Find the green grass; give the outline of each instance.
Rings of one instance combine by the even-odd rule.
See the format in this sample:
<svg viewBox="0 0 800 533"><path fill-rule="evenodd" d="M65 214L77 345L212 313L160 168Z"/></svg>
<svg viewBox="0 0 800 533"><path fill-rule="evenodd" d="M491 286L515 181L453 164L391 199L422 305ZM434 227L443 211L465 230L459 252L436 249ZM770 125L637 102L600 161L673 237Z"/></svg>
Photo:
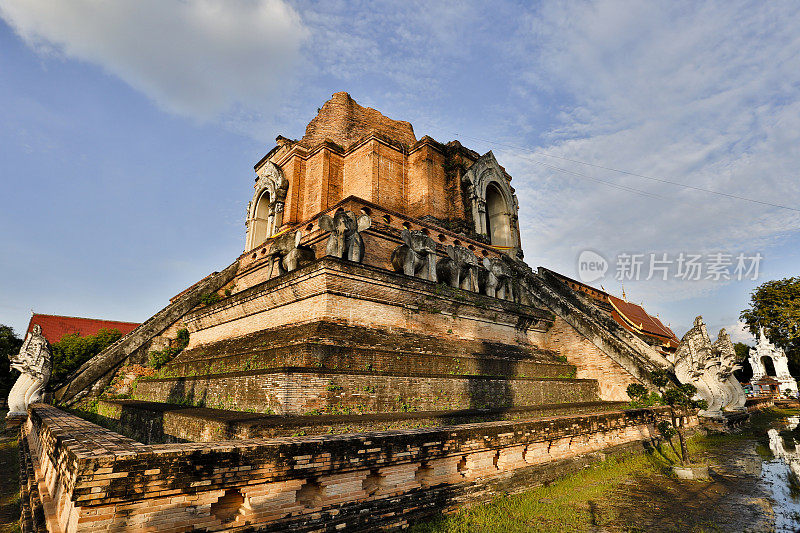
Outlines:
<svg viewBox="0 0 800 533"><path fill-rule="evenodd" d="M665 475L671 471L671 466L677 463L677 458L666 443L650 453L630 455L617 459L613 458L544 486L515 495L502 495L485 504L479 505L414 526L409 531L416 533L529 532L552 532L593 531L600 527L610 525L618 517L614 507L607 502L606 497L613 489L639 475ZM705 449L715 446L730 437L726 435L708 437L696 436L688 440L689 450L697 456Z"/></svg>

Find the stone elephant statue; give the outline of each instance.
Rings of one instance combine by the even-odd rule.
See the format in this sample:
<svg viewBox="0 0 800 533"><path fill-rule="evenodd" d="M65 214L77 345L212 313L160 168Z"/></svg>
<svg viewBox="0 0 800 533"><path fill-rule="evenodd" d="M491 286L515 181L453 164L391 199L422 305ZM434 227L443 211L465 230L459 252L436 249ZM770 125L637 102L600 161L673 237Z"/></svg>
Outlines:
<svg viewBox="0 0 800 533"><path fill-rule="evenodd" d="M483 260L483 268L480 272L479 285L482 293L488 296L515 301L516 293L514 289L514 271L508 263L499 258L493 258L485 257Z"/></svg>
<svg viewBox="0 0 800 533"><path fill-rule="evenodd" d="M326 215L321 216L319 220L319 227L330 233L326 246L326 255L337 257L357 262L362 262L364 255L364 243L360 233L371 227L371 218L367 215L357 216L351 211L337 211L333 217Z"/></svg>
<svg viewBox="0 0 800 533"><path fill-rule="evenodd" d="M315 256L314 250L308 247L299 245L302 238L302 232L298 231L290 231L277 236L272 239L270 251L271 262L269 274L269 278L290 272L314 260Z"/></svg>
<svg viewBox="0 0 800 533"><path fill-rule="evenodd" d="M434 240L420 231L404 229L401 234L403 244L394 249L391 255L391 262L395 271L411 276L416 276L433 282L437 282L437 265L436 244Z"/></svg>
<svg viewBox="0 0 800 533"><path fill-rule="evenodd" d="M473 252L462 246L458 246L448 245L446 248L447 258L442 259L437 266L437 274L440 280L448 283L451 287L464 289L469 291L478 292L478 271L479 263L477 258Z"/></svg>

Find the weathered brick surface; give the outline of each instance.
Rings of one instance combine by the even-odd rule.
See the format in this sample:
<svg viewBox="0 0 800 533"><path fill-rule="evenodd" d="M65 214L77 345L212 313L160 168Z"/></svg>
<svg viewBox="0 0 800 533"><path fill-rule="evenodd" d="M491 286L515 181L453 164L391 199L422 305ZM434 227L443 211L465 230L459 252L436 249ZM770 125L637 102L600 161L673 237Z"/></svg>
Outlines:
<svg viewBox="0 0 800 533"><path fill-rule="evenodd" d="M545 344L549 349L556 351L565 357L569 363L575 365L577 369L576 377L581 378L591 377L599 382L599 397L604 400L611 401L629 401L626 390L629 384L639 382L628 371L612 359L588 339L579 333L561 317L557 317L553 325L547 333Z"/></svg>
<svg viewBox="0 0 800 533"><path fill-rule="evenodd" d="M278 414L306 414L312 411L336 413L352 411L370 413L415 410L490 408L593 401L597 399L597 381L560 378L513 378L415 373L382 373L362 371L319 370L308 368L278 368L203 376L153 379L145 378L139 382L134 398L148 401L207 406L248 411L264 412L268 410Z"/></svg>
<svg viewBox="0 0 800 533"><path fill-rule="evenodd" d="M425 372L447 374L467 374L518 377L568 377L574 374L575 366L560 362L557 352L536 347L478 340L447 338L395 330L344 325L326 321L319 321L306 324L269 329L244 336L220 341L185 350L165 367L171 375L194 375L291 366L342 370L388 372Z"/></svg>
<svg viewBox="0 0 800 533"><path fill-rule="evenodd" d="M535 464L547 460L550 472L564 472L564 465L584 465L586 460L574 460L578 456L649 440L655 435L654 424L665 415L664 408L526 421L467 424L447 428L383 432L352 435L154 445L143 445L47 405L34 403L24 430L32 457L39 463L34 475L51 500L59 502L54 518L66 532L123 528L152 531L218 530L246 525L264 530L312 531L321 528L337 527L355 530L380 527L397 527L435 510L485 497L488 491L512 487L516 490L550 479ZM684 419L687 427L698 424L695 415Z"/></svg>
<svg viewBox="0 0 800 533"><path fill-rule="evenodd" d="M250 334L267 329L322 320L372 328L393 329L441 337L527 345L533 347L541 346L543 332L552 319L552 313L535 308L448 287L361 264L326 257L292 273L261 283L187 315L184 320L191 333L189 348Z"/></svg>
<svg viewBox="0 0 800 533"><path fill-rule="evenodd" d="M117 430L141 442L152 443L202 441L307 435L323 435L432 427L501 420L519 420L553 416L600 413L624 408L627 402L586 402L554 404L496 409L475 409L452 411L443 410L365 414L312 415L304 416L283 416L141 401L104 399L98 402L97 408L105 427Z"/></svg>

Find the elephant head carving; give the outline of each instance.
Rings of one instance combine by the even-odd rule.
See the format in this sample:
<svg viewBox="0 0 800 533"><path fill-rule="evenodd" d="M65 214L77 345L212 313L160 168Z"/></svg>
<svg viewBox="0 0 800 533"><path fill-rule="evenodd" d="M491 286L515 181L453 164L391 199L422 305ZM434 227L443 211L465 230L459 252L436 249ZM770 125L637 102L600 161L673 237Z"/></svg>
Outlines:
<svg viewBox="0 0 800 533"><path fill-rule="evenodd" d="M401 238L404 244L400 245L392 252L391 261L394 270L410 276L416 276L431 281L437 282L437 261L435 241L420 231L404 229L401 234Z"/></svg>
<svg viewBox="0 0 800 533"><path fill-rule="evenodd" d="M481 291L488 296L515 301L516 294L514 280L514 272L508 263L499 258L494 258L485 257L483 261L484 270L481 271L480 282Z"/></svg>
<svg viewBox="0 0 800 533"><path fill-rule="evenodd" d="M276 275L281 275L290 272L315 259L314 251L310 248L305 246L300 246L300 242L302 238L302 232L298 230L288 232L278 235L272 239L269 256L271 260L269 279Z"/></svg>
<svg viewBox="0 0 800 533"><path fill-rule="evenodd" d="M358 217L351 211L344 211L340 210L335 213L333 217L324 214L319 220L319 227L330 233L326 246L326 255L346 259L357 262L362 262L364 255L364 243L360 233L371 227L371 218L366 214Z"/></svg>
<svg viewBox="0 0 800 533"><path fill-rule="evenodd" d="M451 287L464 289L475 292L478 292L478 269L479 263L477 258L472 251L462 246L458 246L448 245L446 248L447 258L442 259L437 267L437 273L442 281L446 281Z"/></svg>

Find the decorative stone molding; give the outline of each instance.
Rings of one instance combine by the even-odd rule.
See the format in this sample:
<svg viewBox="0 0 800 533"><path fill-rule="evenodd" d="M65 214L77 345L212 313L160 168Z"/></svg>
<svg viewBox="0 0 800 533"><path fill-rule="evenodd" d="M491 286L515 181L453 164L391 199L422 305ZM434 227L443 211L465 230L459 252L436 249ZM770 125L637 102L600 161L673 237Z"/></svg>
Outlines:
<svg viewBox="0 0 800 533"><path fill-rule="evenodd" d="M51 354L47 341L41 332L41 328L37 323L27 335L19 352L11 361L11 368L22 372L9 393L8 400L9 411L6 419L27 419L27 409L30 404L41 400L42 393L50 378L52 367Z"/></svg>
<svg viewBox="0 0 800 533"><path fill-rule="evenodd" d="M364 243L360 233L371 227L371 218L366 214L358 217L351 211L340 210L335 213L333 217L324 214L319 220L319 227L330 233L326 246L326 255L358 262L362 262L364 255Z"/></svg>
<svg viewBox="0 0 800 533"><path fill-rule="evenodd" d="M284 204L289 183L278 166L269 161L260 168L254 185L255 193L248 205L245 225L247 229L245 252L258 247L282 225Z"/></svg>
<svg viewBox="0 0 800 533"><path fill-rule="evenodd" d="M404 243L396 248L391 254L391 262L395 271L435 282L437 281L437 258L435 241L420 231L404 229L400 235Z"/></svg>
<svg viewBox="0 0 800 533"><path fill-rule="evenodd" d="M775 372L775 378L780 382L780 391L796 397L798 394L798 387L795 378L791 376L788 367L788 359L783 349L777 347L766 338L763 327L760 327L758 341L756 347L750 349L748 360L753 370L753 376L751 382L755 383L768 375L764 363L764 358L768 358L772 361Z"/></svg>
<svg viewBox="0 0 800 533"><path fill-rule="evenodd" d="M521 248L519 229L517 220L519 207L517 198L502 167L498 163L491 151L485 154L468 169L462 177L462 181L471 204L471 211L476 233L487 236L490 240L493 236L489 235L487 192L491 186L495 186L501 195L505 206L500 214L506 217L509 228L508 242L502 246L514 249Z"/></svg>

